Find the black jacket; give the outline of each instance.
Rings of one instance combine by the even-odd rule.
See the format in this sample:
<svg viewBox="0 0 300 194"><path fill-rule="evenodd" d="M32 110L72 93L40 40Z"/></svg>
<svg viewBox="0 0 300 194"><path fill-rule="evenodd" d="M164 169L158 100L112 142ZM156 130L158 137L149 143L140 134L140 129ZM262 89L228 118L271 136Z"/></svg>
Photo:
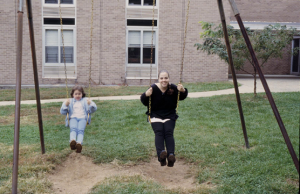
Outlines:
<svg viewBox="0 0 300 194"><path fill-rule="evenodd" d="M154 117L164 119L168 119L175 120L179 117L176 113L177 102L178 96L178 91L177 86L173 84L169 85L168 89L163 93L155 83L150 86L154 89L153 90L151 97L151 112L150 117L152 118ZM147 97L145 93L143 93L140 98L142 103L146 106L148 107L146 114L149 115L149 97ZM187 97L188 93L188 91L185 87L185 92L180 92L180 95L179 100L183 100Z"/></svg>

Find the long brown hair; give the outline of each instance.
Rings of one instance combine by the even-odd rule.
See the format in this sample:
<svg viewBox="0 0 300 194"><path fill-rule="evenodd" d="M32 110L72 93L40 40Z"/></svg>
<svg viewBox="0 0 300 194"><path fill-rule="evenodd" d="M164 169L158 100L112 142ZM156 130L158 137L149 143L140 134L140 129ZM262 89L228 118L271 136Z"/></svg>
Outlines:
<svg viewBox="0 0 300 194"><path fill-rule="evenodd" d="M169 82L167 92L166 94L169 95L171 95L175 92L173 91L175 90L171 89L171 85ZM167 73L168 74L168 78L170 78L169 72L166 70L161 70L158 75L158 77L159 77L161 73Z"/></svg>
<svg viewBox="0 0 300 194"><path fill-rule="evenodd" d="M82 94L82 98L86 96L85 92L84 91L82 86L77 86L79 85L75 86L72 88L71 94L70 94L73 99L73 95L75 91L76 90L80 91Z"/></svg>

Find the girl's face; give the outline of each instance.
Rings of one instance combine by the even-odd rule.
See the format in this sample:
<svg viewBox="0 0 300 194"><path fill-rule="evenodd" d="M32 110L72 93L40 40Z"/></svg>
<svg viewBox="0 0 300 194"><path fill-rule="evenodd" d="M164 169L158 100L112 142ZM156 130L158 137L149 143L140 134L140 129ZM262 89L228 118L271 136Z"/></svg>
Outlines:
<svg viewBox="0 0 300 194"><path fill-rule="evenodd" d="M75 90L73 94L73 98L75 98L78 102L82 97L82 92L78 91L80 90Z"/></svg>
<svg viewBox="0 0 300 194"><path fill-rule="evenodd" d="M163 72L159 74L159 81L160 85L164 88L168 87L169 83L169 78L168 73L164 72Z"/></svg>

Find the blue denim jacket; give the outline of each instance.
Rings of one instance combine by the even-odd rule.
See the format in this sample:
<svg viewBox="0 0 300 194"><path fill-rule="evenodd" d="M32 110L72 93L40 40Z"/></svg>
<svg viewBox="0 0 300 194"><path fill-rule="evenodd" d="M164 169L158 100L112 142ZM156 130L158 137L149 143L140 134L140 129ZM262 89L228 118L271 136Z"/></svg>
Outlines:
<svg viewBox="0 0 300 194"><path fill-rule="evenodd" d="M92 100L90 105L87 104L87 98L83 97L80 101L83 107L85 114L85 116L86 120L88 116L88 112L90 114L94 113L97 109L97 107L96 105ZM60 113L64 115L68 115L66 114L69 113L69 119L70 119L73 113L73 106L76 100L73 97L71 100L70 98L70 102L69 106L66 106L64 101L64 104L63 102L61 109L60 108ZM65 122L65 126L68 127L68 117L66 116ZM91 114L89 117L88 124L90 124L91 120Z"/></svg>

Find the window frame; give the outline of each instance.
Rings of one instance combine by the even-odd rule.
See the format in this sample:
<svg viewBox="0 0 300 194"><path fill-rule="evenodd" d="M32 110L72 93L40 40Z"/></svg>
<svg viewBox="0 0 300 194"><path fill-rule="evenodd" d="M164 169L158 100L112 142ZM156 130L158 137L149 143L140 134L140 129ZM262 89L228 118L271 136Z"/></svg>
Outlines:
<svg viewBox="0 0 300 194"><path fill-rule="evenodd" d="M136 26L127 26L126 33L126 53L125 72L127 72L127 67L150 67L150 63L143 63L143 35L144 31L151 31L152 33L152 27ZM129 39L129 31L140 31L141 33L140 39L141 37L140 44L140 63L128 63L128 57ZM152 80L153 79L157 78L158 70L158 52L159 48L158 47L159 43L158 34L158 29L156 26L153 30L155 33L156 42L155 43L155 63L152 63L152 68L156 68L156 71L155 76L152 76ZM126 74L126 79L149 79L149 77L127 77L127 75Z"/></svg>
<svg viewBox="0 0 300 194"><path fill-rule="evenodd" d="M64 62L61 63L61 51L60 47L61 31L61 26L57 25L43 25L42 32L42 77L45 78L62 78L60 77L45 77L45 72L44 68L47 67L64 67ZM46 30L57 30L58 32L58 54L59 58L58 59L58 63L46 63L45 58L46 60ZM70 79L76 79L77 77L77 51L76 38L77 34L76 27L75 25L73 26L63 26L63 30L73 30L73 63L66 63L66 67L75 67L75 77L70 77Z"/></svg>
<svg viewBox="0 0 300 194"><path fill-rule="evenodd" d="M295 75L300 75L300 54L299 54L296 56L294 56L292 53L291 60L291 65L290 74ZM299 57L298 58L298 72L293 71L293 63L294 57ZM295 40L299 41L299 47L300 45L300 36L294 36L292 42L292 48L290 49L294 49L295 41Z"/></svg>
<svg viewBox="0 0 300 194"><path fill-rule="evenodd" d="M52 4L44 2L47 0L43 0L43 6L46 7L59 7L59 3L61 6L62 7L76 7L76 2L77 4L76 0L73 0L73 4L61 4L60 3L61 0L58 0L58 3L56 4Z"/></svg>
<svg viewBox="0 0 300 194"><path fill-rule="evenodd" d="M146 5L145 7L144 2L144 0L141 0L141 5L129 5L129 0L126 0L126 7L129 8L127 7L134 8L142 8L140 7L147 9L145 8L152 9L153 9L153 5ZM154 8L157 9L159 5L159 0L156 0L156 6L155 4Z"/></svg>

